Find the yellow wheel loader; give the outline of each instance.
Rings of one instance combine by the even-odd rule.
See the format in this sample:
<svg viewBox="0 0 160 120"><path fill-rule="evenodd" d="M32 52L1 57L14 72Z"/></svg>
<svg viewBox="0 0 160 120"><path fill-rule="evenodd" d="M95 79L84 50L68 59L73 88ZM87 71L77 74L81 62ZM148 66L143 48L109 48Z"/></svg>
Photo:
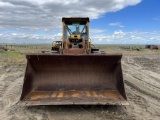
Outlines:
<svg viewBox="0 0 160 120"><path fill-rule="evenodd" d="M128 105L128 104L125 92L123 78L121 64L121 54L106 54L105 52L101 51L93 46L89 37L89 18L62 18L62 40L60 43L59 47L48 52L43 51L43 53L31 54L26 55L27 60L27 64L24 78L24 82L21 96L19 104L23 106L48 105L103 105Z"/></svg>

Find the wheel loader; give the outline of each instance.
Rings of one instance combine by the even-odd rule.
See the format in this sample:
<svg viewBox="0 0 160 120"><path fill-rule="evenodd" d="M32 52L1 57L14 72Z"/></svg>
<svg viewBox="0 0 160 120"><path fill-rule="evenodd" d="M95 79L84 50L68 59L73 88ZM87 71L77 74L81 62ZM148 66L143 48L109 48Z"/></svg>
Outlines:
<svg viewBox="0 0 160 120"><path fill-rule="evenodd" d="M122 71L121 64L121 60L122 54L109 54L99 50L92 45L89 36L89 18L62 18L62 39L59 43L58 47L52 46L52 50L42 53L26 54L27 62L23 85L22 92L19 104L22 106L51 105L128 105L127 98L125 92Z"/></svg>

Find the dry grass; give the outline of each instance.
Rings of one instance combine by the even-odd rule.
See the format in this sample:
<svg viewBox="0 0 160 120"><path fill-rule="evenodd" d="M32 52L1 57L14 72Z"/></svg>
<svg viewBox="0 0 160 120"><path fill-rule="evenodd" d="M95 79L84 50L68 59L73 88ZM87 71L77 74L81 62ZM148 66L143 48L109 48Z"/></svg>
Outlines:
<svg viewBox="0 0 160 120"><path fill-rule="evenodd" d="M24 64L26 62L25 57L26 56L22 53L15 51L1 51L0 54L0 65L7 64L11 65L14 64Z"/></svg>
<svg viewBox="0 0 160 120"><path fill-rule="evenodd" d="M4 51L0 50L0 65L7 63L12 64L25 64L26 62L25 54L28 53L41 53L42 50L49 50L51 49L51 45L7 45L7 49L8 47L9 51ZM145 49L145 46L136 45L138 46L132 45L133 46L125 45L121 46L115 45L95 45L95 47L101 49L99 50L105 51L105 52L110 54L121 53L124 55L160 55L160 50L155 50ZM6 47L6 45L5 44L1 44L0 46ZM159 47L160 49L160 46Z"/></svg>
<svg viewBox="0 0 160 120"><path fill-rule="evenodd" d="M160 55L160 47L159 45L159 50L156 50L146 49L144 45L136 45L138 46L134 45L119 45L121 46L115 45L95 45L97 49L98 48L101 50L106 52L107 53L114 53L112 54L117 53L122 53L124 55L154 55L152 54L156 55Z"/></svg>

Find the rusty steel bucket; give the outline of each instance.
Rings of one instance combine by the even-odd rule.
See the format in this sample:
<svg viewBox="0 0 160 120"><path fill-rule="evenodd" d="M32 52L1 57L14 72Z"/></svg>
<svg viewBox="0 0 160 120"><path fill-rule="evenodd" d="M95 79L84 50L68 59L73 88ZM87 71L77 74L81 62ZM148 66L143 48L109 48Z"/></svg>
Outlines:
<svg viewBox="0 0 160 120"><path fill-rule="evenodd" d="M70 104L79 105L97 105L95 104L104 105L128 105L128 104L124 88L123 78L121 66L121 60L122 54L111 55L103 54L76 55L42 54L28 54L26 56L27 60L27 64L22 92L19 104L23 106L46 105L72 105Z"/></svg>

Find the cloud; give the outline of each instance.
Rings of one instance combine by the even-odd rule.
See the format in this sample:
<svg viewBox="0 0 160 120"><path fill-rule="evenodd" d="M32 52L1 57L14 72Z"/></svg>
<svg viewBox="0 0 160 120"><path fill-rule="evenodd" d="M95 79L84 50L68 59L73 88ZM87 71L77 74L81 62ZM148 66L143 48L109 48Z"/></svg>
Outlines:
<svg viewBox="0 0 160 120"><path fill-rule="evenodd" d="M120 30L121 31L116 31L112 34L108 35L97 35L90 37L92 38L92 42L95 44L159 44L160 46L160 31L144 32L138 32L140 31L134 32L124 32Z"/></svg>
<svg viewBox="0 0 160 120"><path fill-rule="evenodd" d="M115 12L129 6L133 6L141 2L143 0L103 0L99 1L91 0L0 0L0 43L49 43L49 44L54 40L60 40L62 35L63 34L59 33L61 30L61 18L64 17L88 17L91 19L97 19L101 17L105 14L111 12ZM127 35L129 39L129 33L128 33L121 31L116 31L112 34L111 35L107 35L105 34L106 30L100 29L90 29L91 40L93 37L93 42L96 43L100 43L97 41L101 41L103 43L115 43L124 40ZM116 22L114 23L110 23L110 26L124 27L120 22ZM44 31L37 34L38 33L34 31ZM150 35L150 38L153 38L153 35ZM157 36L156 32L154 36ZM141 36L143 35L138 35Z"/></svg>
<svg viewBox="0 0 160 120"><path fill-rule="evenodd" d="M109 26L113 26L120 27L126 27L124 26L119 22L115 22L113 23L109 23Z"/></svg>
<svg viewBox="0 0 160 120"><path fill-rule="evenodd" d="M160 16L156 16L158 17L153 18L153 20L158 20L159 21L160 20Z"/></svg>
<svg viewBox="0 0 160 120"><path fill-rule="evenodd" d="M51 44L52 42L57 40L61 40L62 36L62 33L58 33L53 35L41 35L33 34L17 33L11 33L7 34L0 34L0 43L12 43L25 44L23 43L28 44L38 44L43 43L41 44L46 43Z"/></svg>
<svg viewBox="0 0 160 120"><path fill-rule="evenodd" d="M39 29L48 29L55 28L53 29L61 28L61 18L64 17L89 17L92 19L97 19L101 17L106 13L111 12L115 12L120 10L128 6L132 6L137 4L141 2L141 0L103 0L99 1L91 0L43 0L0 0L0 29L28 29L32 30Z"/></svg>
<svg viewBox="0 0 160 120"><path fill-rule="evenodd" d="M93 44L159 44L160 46L160 31L154 31L150 32L144 31L146 32L140 31L125 32L120 30L119 31L115 31L111 34L105 34L102 32L104 34L98 33L100 34L91 34L90 38L91 38ZM37 44L42 44L47 43L45 44L50 44L53 42L51 41L61 40L62 33L58 33L51 35L39 35L35 34L15 33L2 33L4 34L0 34L0 43L11 43L28 44L32 43Z"/></svg>
<svg viewBox="0 0 160 120"><path fill-rule="evenodd" d="M97 34L105 32L105 30L103 29L90 29L90 34Z"/></svg>

